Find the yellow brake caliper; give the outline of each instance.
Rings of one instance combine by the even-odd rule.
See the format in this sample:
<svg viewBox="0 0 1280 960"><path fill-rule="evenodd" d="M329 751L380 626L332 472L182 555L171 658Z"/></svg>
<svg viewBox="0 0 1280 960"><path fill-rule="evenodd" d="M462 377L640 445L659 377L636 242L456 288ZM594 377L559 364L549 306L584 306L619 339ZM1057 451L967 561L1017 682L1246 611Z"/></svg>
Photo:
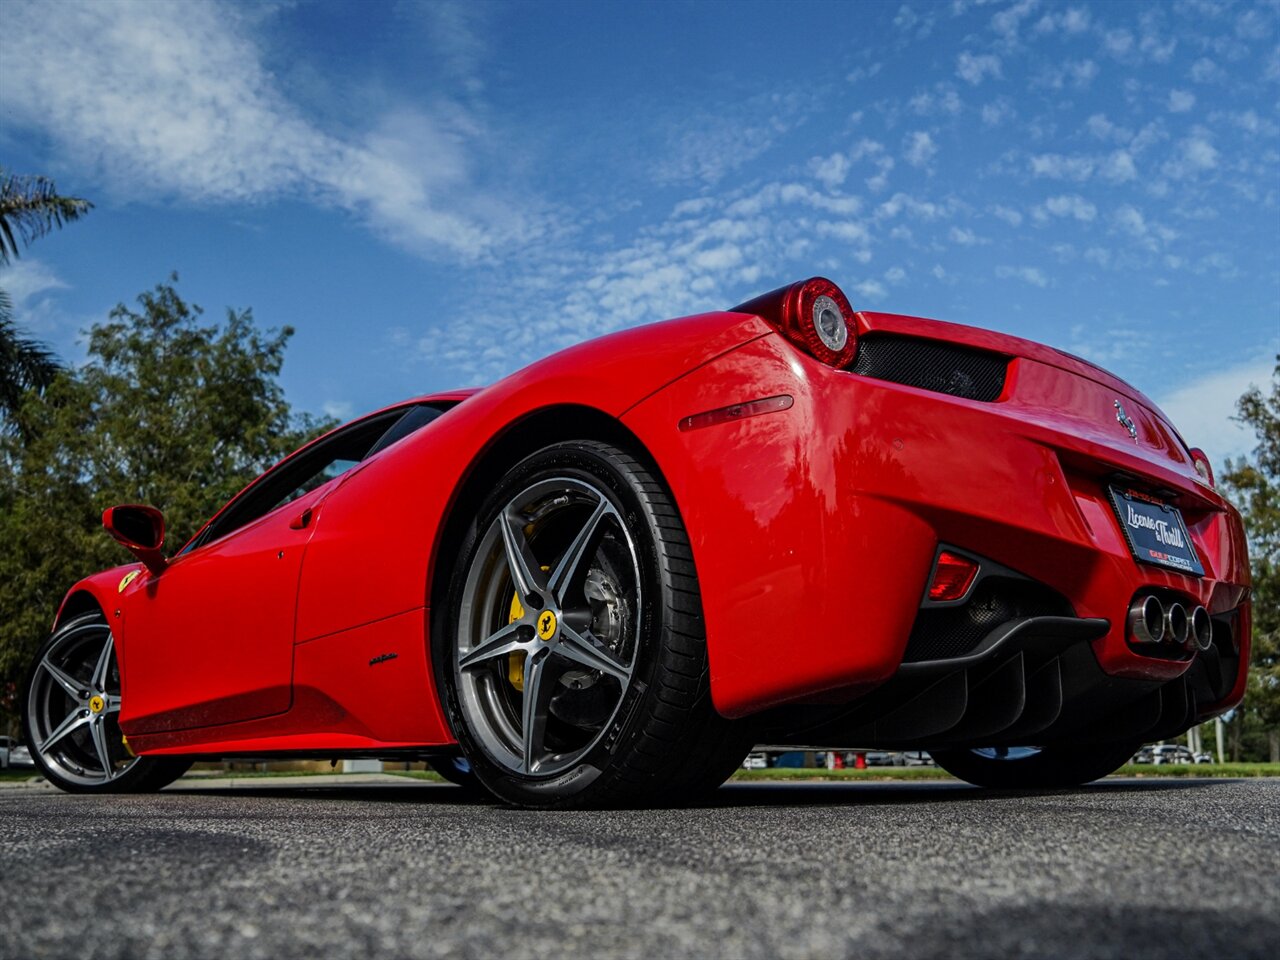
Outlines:
<svg viewBox="0 0 1280 960"><path fill-rule="evenodd" d="M525 655L521 650L509 655L508 660L508 680L515 689L523 692L524 682L524 665ZM513 596L510 610L509 623L513 623L523 617L525 612L517 593L513 592Z"/></svg>
<svg viewBox="0 0 1280 960"><path fill-rule="evenodd" d="M525 655L521 650L508 656L508 680L514 688L522 692L524 685L524 669ZM517 621L526 615L517 593L513 591L513 596L509 614L509 624ZM544 565L540 567L543 572L549 572L551 567Z"/></svg>

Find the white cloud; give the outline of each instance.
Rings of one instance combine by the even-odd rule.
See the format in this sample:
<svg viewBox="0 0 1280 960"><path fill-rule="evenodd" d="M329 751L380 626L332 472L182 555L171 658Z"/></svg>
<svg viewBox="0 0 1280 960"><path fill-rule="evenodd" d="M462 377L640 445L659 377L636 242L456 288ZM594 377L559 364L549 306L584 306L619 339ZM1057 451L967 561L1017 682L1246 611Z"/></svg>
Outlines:
<svg viewBox="0 0 1280 960"><path fill-rule="evenodd" d="M32 300L41 294L54 290L67 288L67 284L46 264L36 259L26 257L12 260L0 270L0 288L8 293L15 310L18 314Z"/></svg>
<svg viewBox="0 0 1280 960"><path fill-rule="evenodd" d="M963 108L963 104L955 90L946 85L940 84L933 92L923 91L910 99L907 106L915 113L924 116L938 114L957 115Z"/></svg>
<svg viewBox="0 0 1280 960"><path fill-rule="evenodd" d="M1227 75L1215 61L1207 57L1201 57L1193 63L1190 72L1191 79L1198 83L1208 83L1221 81Z"/></svg>
<svg viewBox="0 0 1280 960"><path fill-rule="evenodd" d="M1001 61L998 56L991 54L974 55L966 51L958 55L956 73L962 79L975 86L981 83L985 77L1001 78Z"/></svg>
<svg viewBox="0 0 1280 960"><path fill-rule="evenodd" d="M1091 17L1088 9L1081 7L1072 7L1060 13L1046 13L1036 24L1035 29L1037 33L1045 34L1061 31L1067 34L1079 34L1087 31L1091 23Z"/></svg>
<svg viewBox="0 0 1280 960"><path fill-rule="evenodd" d="M1009 225L1015 227L1020 226L1023 220L1023 216L1020 212L1014 209L1000 205L996 205L991 210L992 214Z"/></svg>
<svg viewBox="0 0 1280 960"><path fill-rule="evenodd" d="M72 342L77 329L83 325L83 318L69 317L60 307L57 297L51 295L56 291L67 289L69 285L42 261L29 257L13 260L6 266L0 268L0 287L9 295L13 310L13 316L20 326L23 335L29 335L41 340L49 340L59 352L75 349Z"/></svg>
<svg viewBox="0 0 1280 960"><path fill-rule="evenodd" d="M1095 163L1093 158L1081 155L1069 156L1058 154L1043 154L1030 156L1029 163L1033 176L1055 179L1082 181L1088 179L1094 171Z"/></svg>
<svg viewBox="0 0 1280 960"><path fill-rule="evenodd" d="M1000 98L987 104L983 105L980 112L983 123L988 126L997 126L1014 116L1015 111L1006 98Z"/></svg>
<svg viewBox="0 0 1280 960"><path fill-rule="evenodd" d="M887 289L880 282L870 279L854 284L854 291L863 298L870 300L877 301L883 300L887 295Z"/></svg>
<svg viewBox="0 0 1280 960"><path fill-rule="evenodd" d="M1127 150L1117 150L1104 159L1099 170L1099 174L1103 179L1115 183L1127 182L1136 178L1137 174L1136 166L1132 156Z"/></svg>
<svg viewBox="0 0 1280 960"><path fill-rule="evenodd" d="M834 153L824 158L813 158L810 162L810 169L814 176L819 180L829 189L834 189L841 185L846 179L850 165L849 159L845 154Z"/></svg>
<svg viewBox="0 0 1280 960"><path fill-rule="evenodd" d="M939 150L929 133L924 131L916 131L908 135L904 143L904 159L910 164L917 167L927 166Z"/></svg>
<svg viewBox="0 0 1280 960"><path fill-rule="evenodd" d="M1197 133L1179 142L1177 153L1162 167L1165 174L1175 179L1186 179L1216 168L1218 164L1218 151L1208 141L1203 134Z"/></svg>
<svg viewBox="0 0 1280 960"><path fill-rule="evenodd" d="M995 271L997 277L1003 279L1019 279L1031 285L1041 288L1046 288L1049 284L1049 280L1039 268L1025 267L998 266Z"/></svg>
<svg viewBox="0 0 1280 960"><path fill-rule="evenodd" d="M1082 222L1091 222L1096 218L1097 210L1095 205L1077 194L1071 194L1048 198L1043 205L1044 210L1055 216L1062 217L1070 217Z"/></svg>
<svg viewBox="0 0 1280 960"><path fill-rule="evenodd" d="M1112 216L1112 221L1117 228L1138 240L1145 249L1154 251L1175 239L1177 232L1158 223L1149 222L1142 212L1132 205L1126 204L1118 208Z"/></svg>
<svg viewBox="0 0 1280 960"><path fill-rule="evenodd" d="M653 177L661 184L697 184L714 185L770 149L778 139L802 119L803 111L796 99L780 95L760 95L731 109L703 110L682 116L666 131L666 142L653 166Z"/></svg>
<svg viewBox="0 0 1280 960"><path fill-rule="evenodd" d="M952 242L961 246L972 246L990 242L978 236L974 231L967 228L953 226L949 232L949 237Z"/></svg>
<svg viewBox="0 0 1280 960"><path fill-rule="evenodd" d="M1197 100L1193 92L1175 89L1170 91L1168 98L1167 107L1170 112L1177 113L1189 112L1194 106Z"/></svg>
<svg viewBox="0 0 1280 960"><path fill-rule="evenodd" d="M906 275L905 271L899 267L891 267L885 271L884 277L887 282L892 283L897 283L901 282L905 279Z"/></svg>
<svg viewBox="0 0 1280 960"><path fill-rule="evenodd" d="M1209 455L1216 473L1221 474L1224 458L1249 453L1257 442L1256 437L1249 429L1231 420L1237 399L1252 385L1266 389L1271 380L1275 362L1273 350L1268 350L1248 361L1200 375L1184 385L1155 399L1177 428L1189 445L1201 447Z"/></svg>
<svg viewBox="0 0 1280 960"><path fill-rule="evenodd" d="M323 403L321 409L324 416L341 421L349 421L354 415L354 409L353 405L350 401L340 400L328 400Z"/></svg>
<svg viewBox="0 0 1280 960"><path fill-rule="evenodd" d="M1078 89L1086 88L1099 74L1099 68L1093 60L1087 59L1078 61L1070 60L1063 62L1059 65L1046 68L1039 76L1038 81L1043 84L1054 89L1062 89L1069 84Z"/></svg>
<svg viewBox="0 0 1280 960"><path fill-rule="evenodd" d="M1019 0L992 16L991 28L1003 38L1006 43L1012 44L1017 41L1019 30L1022 20L1032 13L1038 4L1037 0Z"/></svg>
<svg viewBox="0 0 1280 960"><path fill-rule="evenodd" d="M267 65L267 57L254 33L258 12L219 3L185 4L125 1L113 3L61 3L52 18L38 5L8 3L9 19L41 22L41 29L0 34L0 106L17 126L45 131L67 159L98 172L132 199L177 197L207 203L266 201L297 197L354 214L381 236L423 254L468 258L480 256L496 242L528 237L532 229L512 200L491 195L477 184L470 151L484 133L472 116L456 105L431 110L390 108L361 132L328 134L286 97Z"/></svg>
<svg viewBox="0 0 1280 960"><path fill-rule="evenodd" d="M1108 31L1104 34L1103 40L1105 49L1114 56L1120 57L1125 55L1133 48L1134 38L1131 32L1122 28Z"/></svg>
<svg viewBox="0 0 1280 960"><path fill-rule="evenodd" d="M880 204L876 209L875 216L877 220L892 219L902 213L923 221L932 221L949 216L952 212L949 207L899 192Z"/></svg>
<svg viewBox="0 0 1280 960"><path fill-rule="evenodd" d="M1261 13L1256 9L1250 9L1241 14L1236 22L1235 31L1240 38L1246 40L1259 40L1264 39L1270 35L1273 29L1274 17L1270 17Z"/></svg>

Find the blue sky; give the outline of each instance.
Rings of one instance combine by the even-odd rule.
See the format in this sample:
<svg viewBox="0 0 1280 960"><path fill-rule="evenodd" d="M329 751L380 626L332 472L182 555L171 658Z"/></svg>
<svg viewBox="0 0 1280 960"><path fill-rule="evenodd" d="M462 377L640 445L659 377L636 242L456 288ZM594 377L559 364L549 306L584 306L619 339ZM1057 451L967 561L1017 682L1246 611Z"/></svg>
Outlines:
<svg viewBox="0 0 1280 960"><path fill-rule="evenodd" d="M177 269L183 294L213 314L250 305L260 325L296 327L282 379L295 405L344 417L429 389L487 382L559 347L627 325L727 306L791 280L822 273L839 282L859 308L932 316L1012 332L1079 353L1115 371L1161 402L1187 437L1217 458L1252 445L1226 418L1248 383L1266 383L1280 340L1280 7L1275 2L1051 3L1046 0L858 3L146 3L0 0L0 162L12 171L51 174L62 190L97 202L90 217L34 245L0 280L15 298L19 320L69 359L84 355L76 332Z"/></svg>

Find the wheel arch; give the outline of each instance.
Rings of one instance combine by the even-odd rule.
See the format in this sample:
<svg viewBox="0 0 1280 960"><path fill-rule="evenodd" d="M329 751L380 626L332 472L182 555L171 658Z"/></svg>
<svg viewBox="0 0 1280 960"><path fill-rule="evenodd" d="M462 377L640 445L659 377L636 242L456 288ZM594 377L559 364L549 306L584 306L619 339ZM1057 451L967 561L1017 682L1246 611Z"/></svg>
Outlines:
<svg viewBox="0 0 1280 960"><path fill-rule="evenodd" d="M590 440L611 443L644 460L647 466L661 478L662 470L642 440L616 418L595 407L579 404L557 404L538 409L510 423L494 436L467 468L448 506L433 547L428 574L427 606L433 612L441 609L446 597L453 565L450 560L461 546L471 519L485 498L506 471L529 455L551 444L572 440Z"/></svg>
<svg viewBox="0 0 1280 960"><path fill-rule="evenodd" d="M97 596L90 591L81 587L73 589L65 598L56 616L53 628L56 629L71 619L96 610L106 615L106 610Z"/></svg>

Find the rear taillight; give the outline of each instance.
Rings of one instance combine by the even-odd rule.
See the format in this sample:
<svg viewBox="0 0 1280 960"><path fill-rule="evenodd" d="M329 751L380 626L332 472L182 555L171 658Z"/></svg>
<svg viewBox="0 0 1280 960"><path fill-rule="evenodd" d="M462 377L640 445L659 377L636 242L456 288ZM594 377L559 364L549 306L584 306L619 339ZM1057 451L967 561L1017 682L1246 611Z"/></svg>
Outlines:
<svg viewBox="0 0 1280 960"><path fill-rule="evenodd" d="M1191 456L1194 467L1201 478L1210 486L1215 486L1215 481L1211 465L1207 456L1201 448L1191 448L1189 452Z"/></svg>
<svg viewBox="0 0 1280 960"><path fill-rule="evenodd" d="M851 363L857 351L857 335L854 314L848 300L836 284L824 278L814 277L778 289L731 308L735 312L756 314L774 325L789 339L821 361L835 367L844 367Z"/></svg>

